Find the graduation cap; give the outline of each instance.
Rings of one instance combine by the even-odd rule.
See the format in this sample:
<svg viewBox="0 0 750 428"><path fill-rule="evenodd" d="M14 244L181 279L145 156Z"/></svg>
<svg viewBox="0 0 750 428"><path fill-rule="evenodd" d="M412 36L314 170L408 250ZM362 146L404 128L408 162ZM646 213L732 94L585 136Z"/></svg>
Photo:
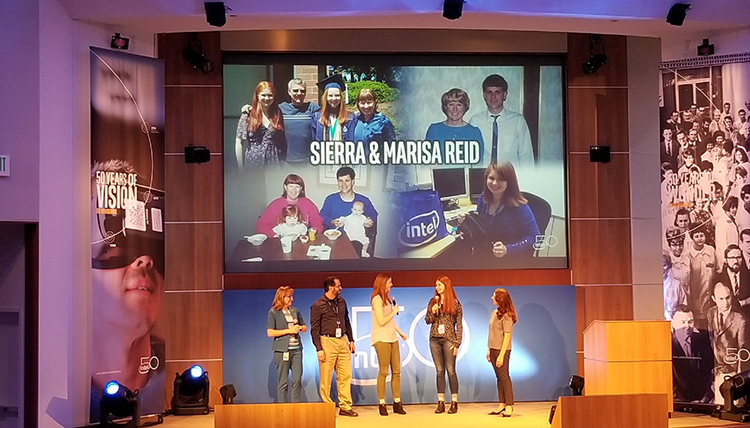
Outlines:
<svg viewBox="0 0 750 428"><path fill-rule="evenodd" d="M320 93L322 93L326 90L333 87L339 89L343 92L346 88L345 82L340 74L333 74L325 78L316 83L316 84L320 90Z"/></svg>

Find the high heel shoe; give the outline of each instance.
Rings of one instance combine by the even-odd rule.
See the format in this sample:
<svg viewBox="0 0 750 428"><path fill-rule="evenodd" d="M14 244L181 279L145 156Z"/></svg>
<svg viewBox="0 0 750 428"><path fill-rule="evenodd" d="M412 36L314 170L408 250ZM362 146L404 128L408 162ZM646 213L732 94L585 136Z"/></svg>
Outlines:
<svg viewBox="0 0 750 428"><path fill-rule="evenodd" d="M450 414L454 414L458 412L458 402L456 401L452 401L449 409L447 413Z"/></svg>
<svg viewBox="0 0 750 428"><path fill-rule="evenodd" d="M406 413L403 407L403 406L402 402L394 402L393 407L393 412L397 414L405 415Z"/></svg>
<svg viewBox="0 0 750 428"><path fill-rule="evenodd" d="M435 411L436 414L444 413L445 411L445 402L443 401L438 401L436 410Z"/></svg>
<svg viewBox="0 0 750 428"><path fill-rule="evenodd" d="M507 407L501 412L501 416L504 417L511 417L511 416L513 412L512 406L510 410L507 409Z"/></svg>
<svg viewBox="0 0 750 428"><path fill-rule="evenodd" d="M379 414L382 416L388 416L388 413L386 404L379 404Z"/></svg>
<svg viewBox="0 0 750 428"><path fill-rule="evenodd" d="M488 415L500 415L504 413L505 409L505 407L499 410L495 410L488 412Z"/></svg>

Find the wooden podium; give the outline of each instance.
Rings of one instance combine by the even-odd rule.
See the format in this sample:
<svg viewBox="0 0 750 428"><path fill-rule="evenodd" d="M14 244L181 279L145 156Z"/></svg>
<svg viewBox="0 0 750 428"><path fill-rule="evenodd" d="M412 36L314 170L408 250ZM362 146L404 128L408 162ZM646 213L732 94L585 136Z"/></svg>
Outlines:
<svg viewBox="0 0 750 428"><path fill-rule="evenodd" d="M214 428L239 428L252 427L275 428L335 428L336 408L334 403L276 403L272 404L241 404L215 405Z"/></svg>
<svg viewBox="0 0 750 428"><path fill-rule="evenodd" d="M669 321L605 321L595 320L583 331L585 395L658 393L666 395L666 411L671 412L673 408L671 330Z"/></svg>
<svg viewBox="0 0 750 428"><path fill-rule="evenodd" d="M611 394L603 395L567 396L559 397L552 422L551 428L668 428L668 421L666 403L666 398L664 394Z"/></svg>

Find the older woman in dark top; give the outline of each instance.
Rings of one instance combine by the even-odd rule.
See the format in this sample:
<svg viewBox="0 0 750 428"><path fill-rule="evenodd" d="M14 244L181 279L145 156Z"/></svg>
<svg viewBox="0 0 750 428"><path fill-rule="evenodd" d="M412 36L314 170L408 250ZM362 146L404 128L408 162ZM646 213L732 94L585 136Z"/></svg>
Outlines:
<svg viewBox="0 0 750 428"><path fill-rule="evenodd" d="M428 304L425 320L427 324L431 324L430 333L430 348L437 374L437 381L438 403L435 413L445 413L445 373L447 368L451 397L451 403L448 413L452 414L458 412L458 380L455 368L456 356L462 341L462 306L455 293L452 282L447 276L442 276L436 280L435 294Z"/></svg>

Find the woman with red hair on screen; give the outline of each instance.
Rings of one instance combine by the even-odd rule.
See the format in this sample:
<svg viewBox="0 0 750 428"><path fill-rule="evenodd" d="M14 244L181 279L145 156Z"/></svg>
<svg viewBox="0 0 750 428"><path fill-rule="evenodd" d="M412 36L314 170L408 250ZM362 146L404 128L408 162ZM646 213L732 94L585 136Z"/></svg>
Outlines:
<svg viewBox="0 0 750 428"><path fill-rule="evenodd" d="M256 87L253 98L252 106L244 106L237 128L235 152L239 168L278 163L286 158L286 139L284 131L283 118L278 106L275 87L269 81L261 81Z"/></svg>

